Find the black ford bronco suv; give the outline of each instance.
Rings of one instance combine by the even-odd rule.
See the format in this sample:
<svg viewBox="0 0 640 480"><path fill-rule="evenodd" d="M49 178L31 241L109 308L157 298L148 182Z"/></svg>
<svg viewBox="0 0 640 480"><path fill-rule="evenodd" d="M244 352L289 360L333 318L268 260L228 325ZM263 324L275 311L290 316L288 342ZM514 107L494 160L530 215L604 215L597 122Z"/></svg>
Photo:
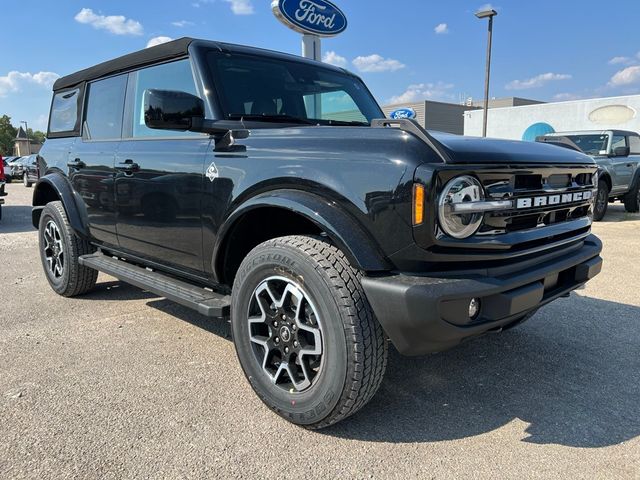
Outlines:
<svg viewBox="0 0 640 480"><path fill-rule="evenodd" d="M414 355L445 350L468 338L511 327L530 317L538 308L587 282L601 270L601 242L590 233L597 177L595 161L582 153L545 144L468 138L427 132L411 120L388 120L362 81L346 70L284 54L228 44L184 38L109 61L59 79L54 86L47 141L39 155L40 177L33 195L33 226L39 229L39 251L46 276L53 289L62 296L77 296L94 288L98 270L215 318L229 318L238 358L253 389L268 406L288 420L313 429L328 426L356 412L372 398L381 383L387 360L387 338L403 354Z"/></svg>

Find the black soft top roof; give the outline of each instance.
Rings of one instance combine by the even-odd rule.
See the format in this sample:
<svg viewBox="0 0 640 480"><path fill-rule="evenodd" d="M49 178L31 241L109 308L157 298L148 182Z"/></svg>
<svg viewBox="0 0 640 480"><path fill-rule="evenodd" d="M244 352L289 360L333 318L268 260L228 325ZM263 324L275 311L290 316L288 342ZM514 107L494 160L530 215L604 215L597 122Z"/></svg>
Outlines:
<svg viewBox="0 0 640 480"><path fill-rule="evenodd" d="M53 84L53 90L56 91L77 85L85 81L93 80L104 76L109 75L141 66L186 55L188 52L188 48L193 40L192 38L185 37L172 41L131 53L96 65L60 78Z"/></svg>
<svg viewBox="0 0 640 480"><path fill-rule="evenodd" d="M56 91L75 86L81 83L163 61L188 55L189 46L194 42L200 45L217 48L223 51L250 54L257 54L283 60L293 60L300 62L318 64L316 61L288 54L259 48L213 41L185 37L151 47L116 58L60 78L53 84L53 90ZM323 64L323 68L339 71L353 76L353 74L344 69L328 64Z"/></svg>

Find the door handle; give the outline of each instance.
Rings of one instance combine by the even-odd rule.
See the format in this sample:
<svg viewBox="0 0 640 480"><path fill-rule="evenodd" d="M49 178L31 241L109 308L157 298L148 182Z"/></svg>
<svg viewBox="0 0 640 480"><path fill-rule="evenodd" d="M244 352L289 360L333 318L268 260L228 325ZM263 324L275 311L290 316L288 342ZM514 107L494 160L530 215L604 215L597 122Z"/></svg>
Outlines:
<svg viewBox="0 0 640 480"><path fill-rule="evenodd" d="M78 158L76 158L72 161L69 161L67 164L68 167L74 169L80 169L85 167L87 165Z"/></svg>
<svg viewBox="0 0 640 480"><path fill-rule="evenodd" d="M123 162L121 162L114 168L117 170L122 171L126 174L131 174L135 172L139 171L139 165L131 160L132 159L128 159Z"/></svg>
<svg viewBox="0 0 640 480"><path fill-rule="evenodd" d="M633 167L633 164L631 163L629 163L625 166L629 167Z"/></svg>

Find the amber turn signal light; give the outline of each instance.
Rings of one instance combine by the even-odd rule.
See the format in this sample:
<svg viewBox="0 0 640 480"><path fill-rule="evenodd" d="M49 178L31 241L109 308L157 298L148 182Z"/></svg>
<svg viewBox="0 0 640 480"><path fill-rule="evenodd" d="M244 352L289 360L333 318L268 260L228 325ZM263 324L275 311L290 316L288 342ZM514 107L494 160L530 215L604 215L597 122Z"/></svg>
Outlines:
<svg viewBox="0 0 640 480"><path fill-rule="evenodd" d="M424 185L420 184L414 184L413 191L413 225L419 225L423 223L424 219Z"/></svg>

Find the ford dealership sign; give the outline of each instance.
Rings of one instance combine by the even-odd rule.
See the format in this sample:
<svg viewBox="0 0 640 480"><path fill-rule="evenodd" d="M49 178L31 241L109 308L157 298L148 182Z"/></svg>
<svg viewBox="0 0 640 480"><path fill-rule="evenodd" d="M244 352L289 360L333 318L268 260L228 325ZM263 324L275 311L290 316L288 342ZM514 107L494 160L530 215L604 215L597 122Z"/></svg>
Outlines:
<svg viewBox="0 0 640 480"><path fill-rule="evenodd" d="M337 35L345 30L347 26L347 20L345 15L338 7L328 0L273 0L271 5L274 15L283 23L290 28L300 33L328 37Z"/></svg>
<svg viewBox="0 0 640 480"><path fill-rule="evenodd" d="M416 119L416 113L414 109L409 107L399 108L389 113L389 117L392 119Z"/></svg>

